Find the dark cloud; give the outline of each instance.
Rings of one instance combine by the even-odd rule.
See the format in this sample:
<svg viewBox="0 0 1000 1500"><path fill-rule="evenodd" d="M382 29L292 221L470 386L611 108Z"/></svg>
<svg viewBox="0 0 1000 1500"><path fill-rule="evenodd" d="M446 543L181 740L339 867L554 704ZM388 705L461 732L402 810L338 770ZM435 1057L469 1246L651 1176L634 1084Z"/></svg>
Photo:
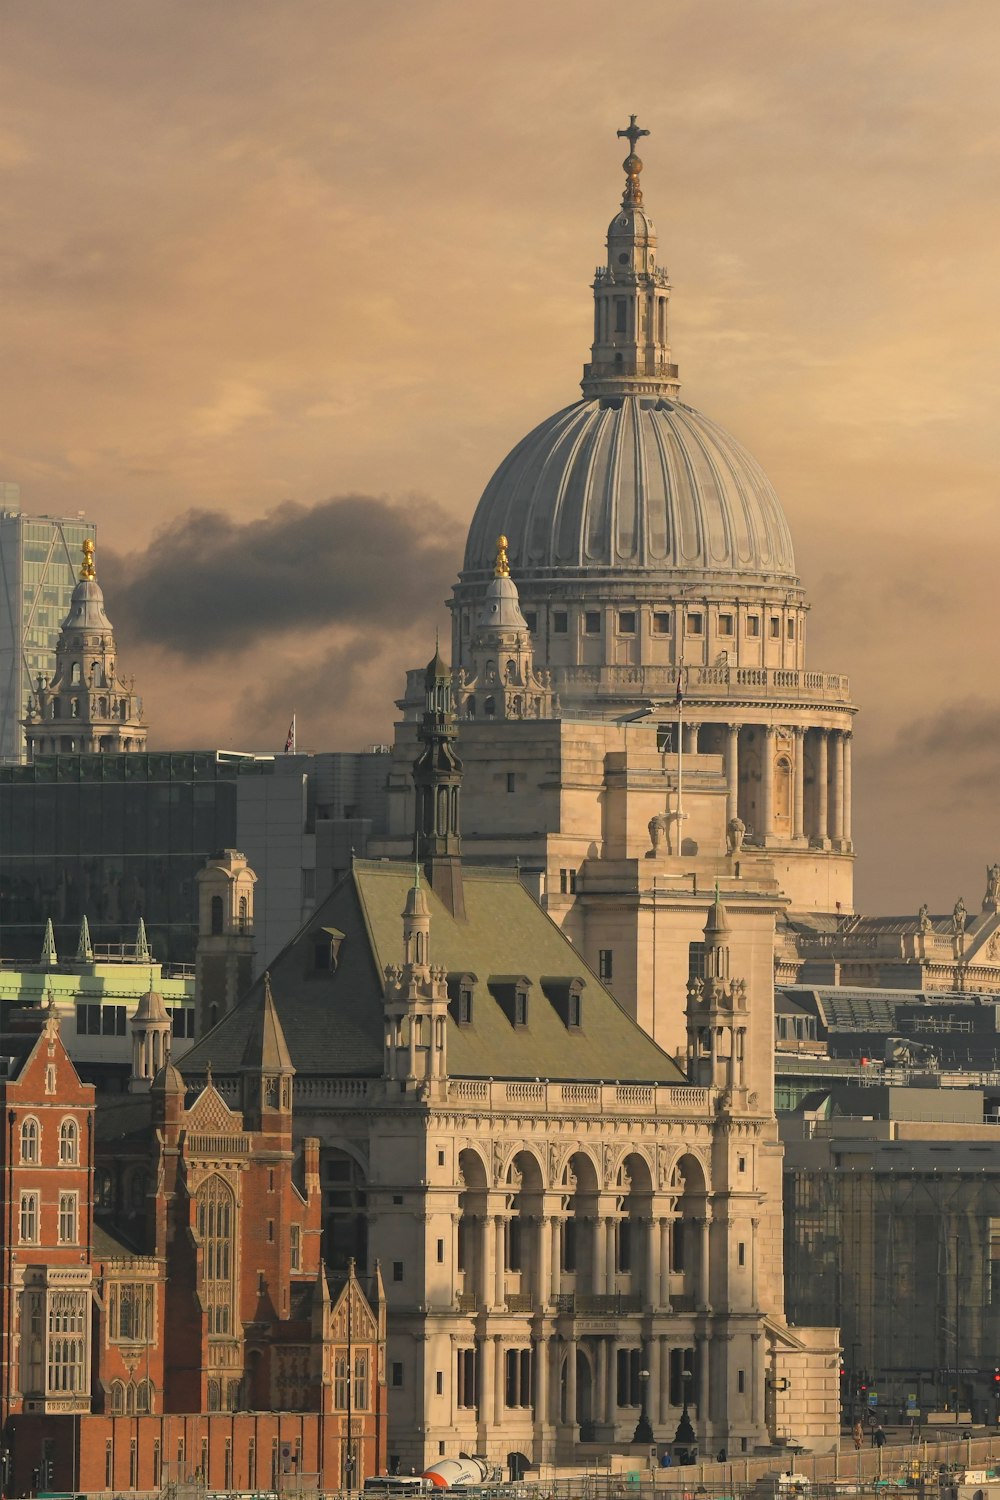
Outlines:
<svg viewBox="0 0 1000 1500"><path fill-rule="evenodd" d="M241 521L220 511L190 510L159 532L145 551L124 556L102 549L100 576L120 640L153 643L192 658L253 646L279 633L341 625L382 635L437 616L458 570L460 537L436 504L418 498L401 507L368 495L336 496L310 507L287 501L257 520Z"/></svg>

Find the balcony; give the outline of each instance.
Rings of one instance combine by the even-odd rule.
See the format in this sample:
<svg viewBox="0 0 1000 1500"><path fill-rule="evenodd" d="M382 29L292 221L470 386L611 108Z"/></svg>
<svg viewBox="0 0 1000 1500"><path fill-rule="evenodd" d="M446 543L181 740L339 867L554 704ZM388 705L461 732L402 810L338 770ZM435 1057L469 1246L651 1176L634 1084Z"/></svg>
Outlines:
<svg viewBox="0 0 1000 1500"><path fill-rule="evenodd" d="M703 703L722 702L785 702L791 704L851 704L849 679L846 675L781 668L718 666L686 668L684 690L685 698ZM610 699L663 698L666 705L673 702L677 684L677 666L568 666L554 669L559 689L574 689Z"/></svg>
<svg viewBox="0 0 1000 1500"><path fill-rule="evenodd" d="M595 1294L573 1293L559 1295L555 1300L557 1314L577 1317L584 1316L614 1316L630 1313L639 1313L642 1309L642 1295L637 1293Z"/></svg>

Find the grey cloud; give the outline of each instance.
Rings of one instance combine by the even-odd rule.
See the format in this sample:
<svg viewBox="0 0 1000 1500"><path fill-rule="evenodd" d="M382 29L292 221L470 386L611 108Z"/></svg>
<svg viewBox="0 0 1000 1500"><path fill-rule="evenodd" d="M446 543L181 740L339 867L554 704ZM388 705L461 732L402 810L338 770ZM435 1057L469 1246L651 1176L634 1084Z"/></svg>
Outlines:
<svg viewBox="0 0 1000 1500"><path fill-rule="evenodd" d="M276 633L339 625L362 627L382 636L438 614L458 569L460 541L453 523L429 500L413 500L403 507L375 497L356 494L334 497L310 507L287 501L256 520L240 521L218 510L190 510L159 532L145 551L124 556L104 549L99 558L99 574L120 640L155 643L190 657L249 647Z"/></svg>

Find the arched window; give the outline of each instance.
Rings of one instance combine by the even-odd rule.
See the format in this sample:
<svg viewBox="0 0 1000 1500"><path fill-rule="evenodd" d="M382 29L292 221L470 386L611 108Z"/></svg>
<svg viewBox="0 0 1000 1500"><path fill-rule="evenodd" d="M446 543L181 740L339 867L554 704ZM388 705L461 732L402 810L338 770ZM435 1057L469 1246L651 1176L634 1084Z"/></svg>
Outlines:
<svg viewBox="0 0 1000 1500"><path fill-rule="evenodd" d="M223 931L223 920L224 910L222 897L217 895L211 898L210 913L210 931L212 935L221 935Z"/></svg>
<svg viewBox="0 0 1000 1500"><path fill-rule="evenodd" d="M120 1380L116 1380L112 1382L111 1391L111 1411L113 1415L125 1415L125 1384Z"/></svg>
<svg viewBox="0 0 1000 1500"><path fill-rule="evenodd" d="M20 1159L22 1164L37 1164L40 1159L40 1142L41 1136L39 1122L33 1117L28 1117L22 1122L20 1137Z"/></svg>
<svg viewBox="0 0 1000 1500"><path fill-rule="evenodd" d="M71 667L71 685L80 685L82 680L81 665L78 661L74 661Z"/></svg>
<svg viewBox="0 0 1000 1500"><path fill-rule="evenodd" d="M202 1261L204 1288L204 1301L208 1309L208 1334L230 1334L233 1325L235 1200L231 1190L221 1177L213 1175L200 1188L197 1195L197 1224L202 1243Z"/></svg>
<svg viewBox="0 0 1000 1500"><path fill-rule="evenodd" d="M76 1165L78 1161L78 1131L75 1119L68 1118L63 1120L60 1127L59 1148L59 1160L61 1165Z"/></svg>
<svg viewBox="0 0 1000 1500"><path fill-rule="evenodd" d="M245 895L239 896L238 911L238 918L239 928L241 932L245 932L248 928L248 901Z"/></svg>

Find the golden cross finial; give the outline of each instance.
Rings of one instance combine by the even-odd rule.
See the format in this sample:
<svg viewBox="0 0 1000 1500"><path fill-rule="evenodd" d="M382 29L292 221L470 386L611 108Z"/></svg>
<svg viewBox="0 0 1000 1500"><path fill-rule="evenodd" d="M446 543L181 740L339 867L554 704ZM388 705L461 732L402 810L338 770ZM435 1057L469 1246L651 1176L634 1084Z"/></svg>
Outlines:
<svg viewBox="0 0 1000 1500"><path fill-rule="evenodd" d="M495 577L510 577L509 561L507 553L508 541L506 535L500 535L497 540L497 553L495 569Z"/></svg>
<svg viewBox="0 0 1000 1500"><path fill-rule="evenodd" d="M80 581L93 581L96 577L94 565L94 555L95 547L92 539L85 538L82 545L83 558L80 575Z"/></svg>
<svg viewBox="0 0 1000 1500"><path fill-rule="evenodd" d="M631 114L629 127L617 131L617 136L629 140L630 153L622 165L628 178L623 196L623 205L642 205L642 193L639 184L639 175L642 170L643 163L634 150L639 139L650 134L649 130L638 127L636 123L636 114Z"/></svg>

